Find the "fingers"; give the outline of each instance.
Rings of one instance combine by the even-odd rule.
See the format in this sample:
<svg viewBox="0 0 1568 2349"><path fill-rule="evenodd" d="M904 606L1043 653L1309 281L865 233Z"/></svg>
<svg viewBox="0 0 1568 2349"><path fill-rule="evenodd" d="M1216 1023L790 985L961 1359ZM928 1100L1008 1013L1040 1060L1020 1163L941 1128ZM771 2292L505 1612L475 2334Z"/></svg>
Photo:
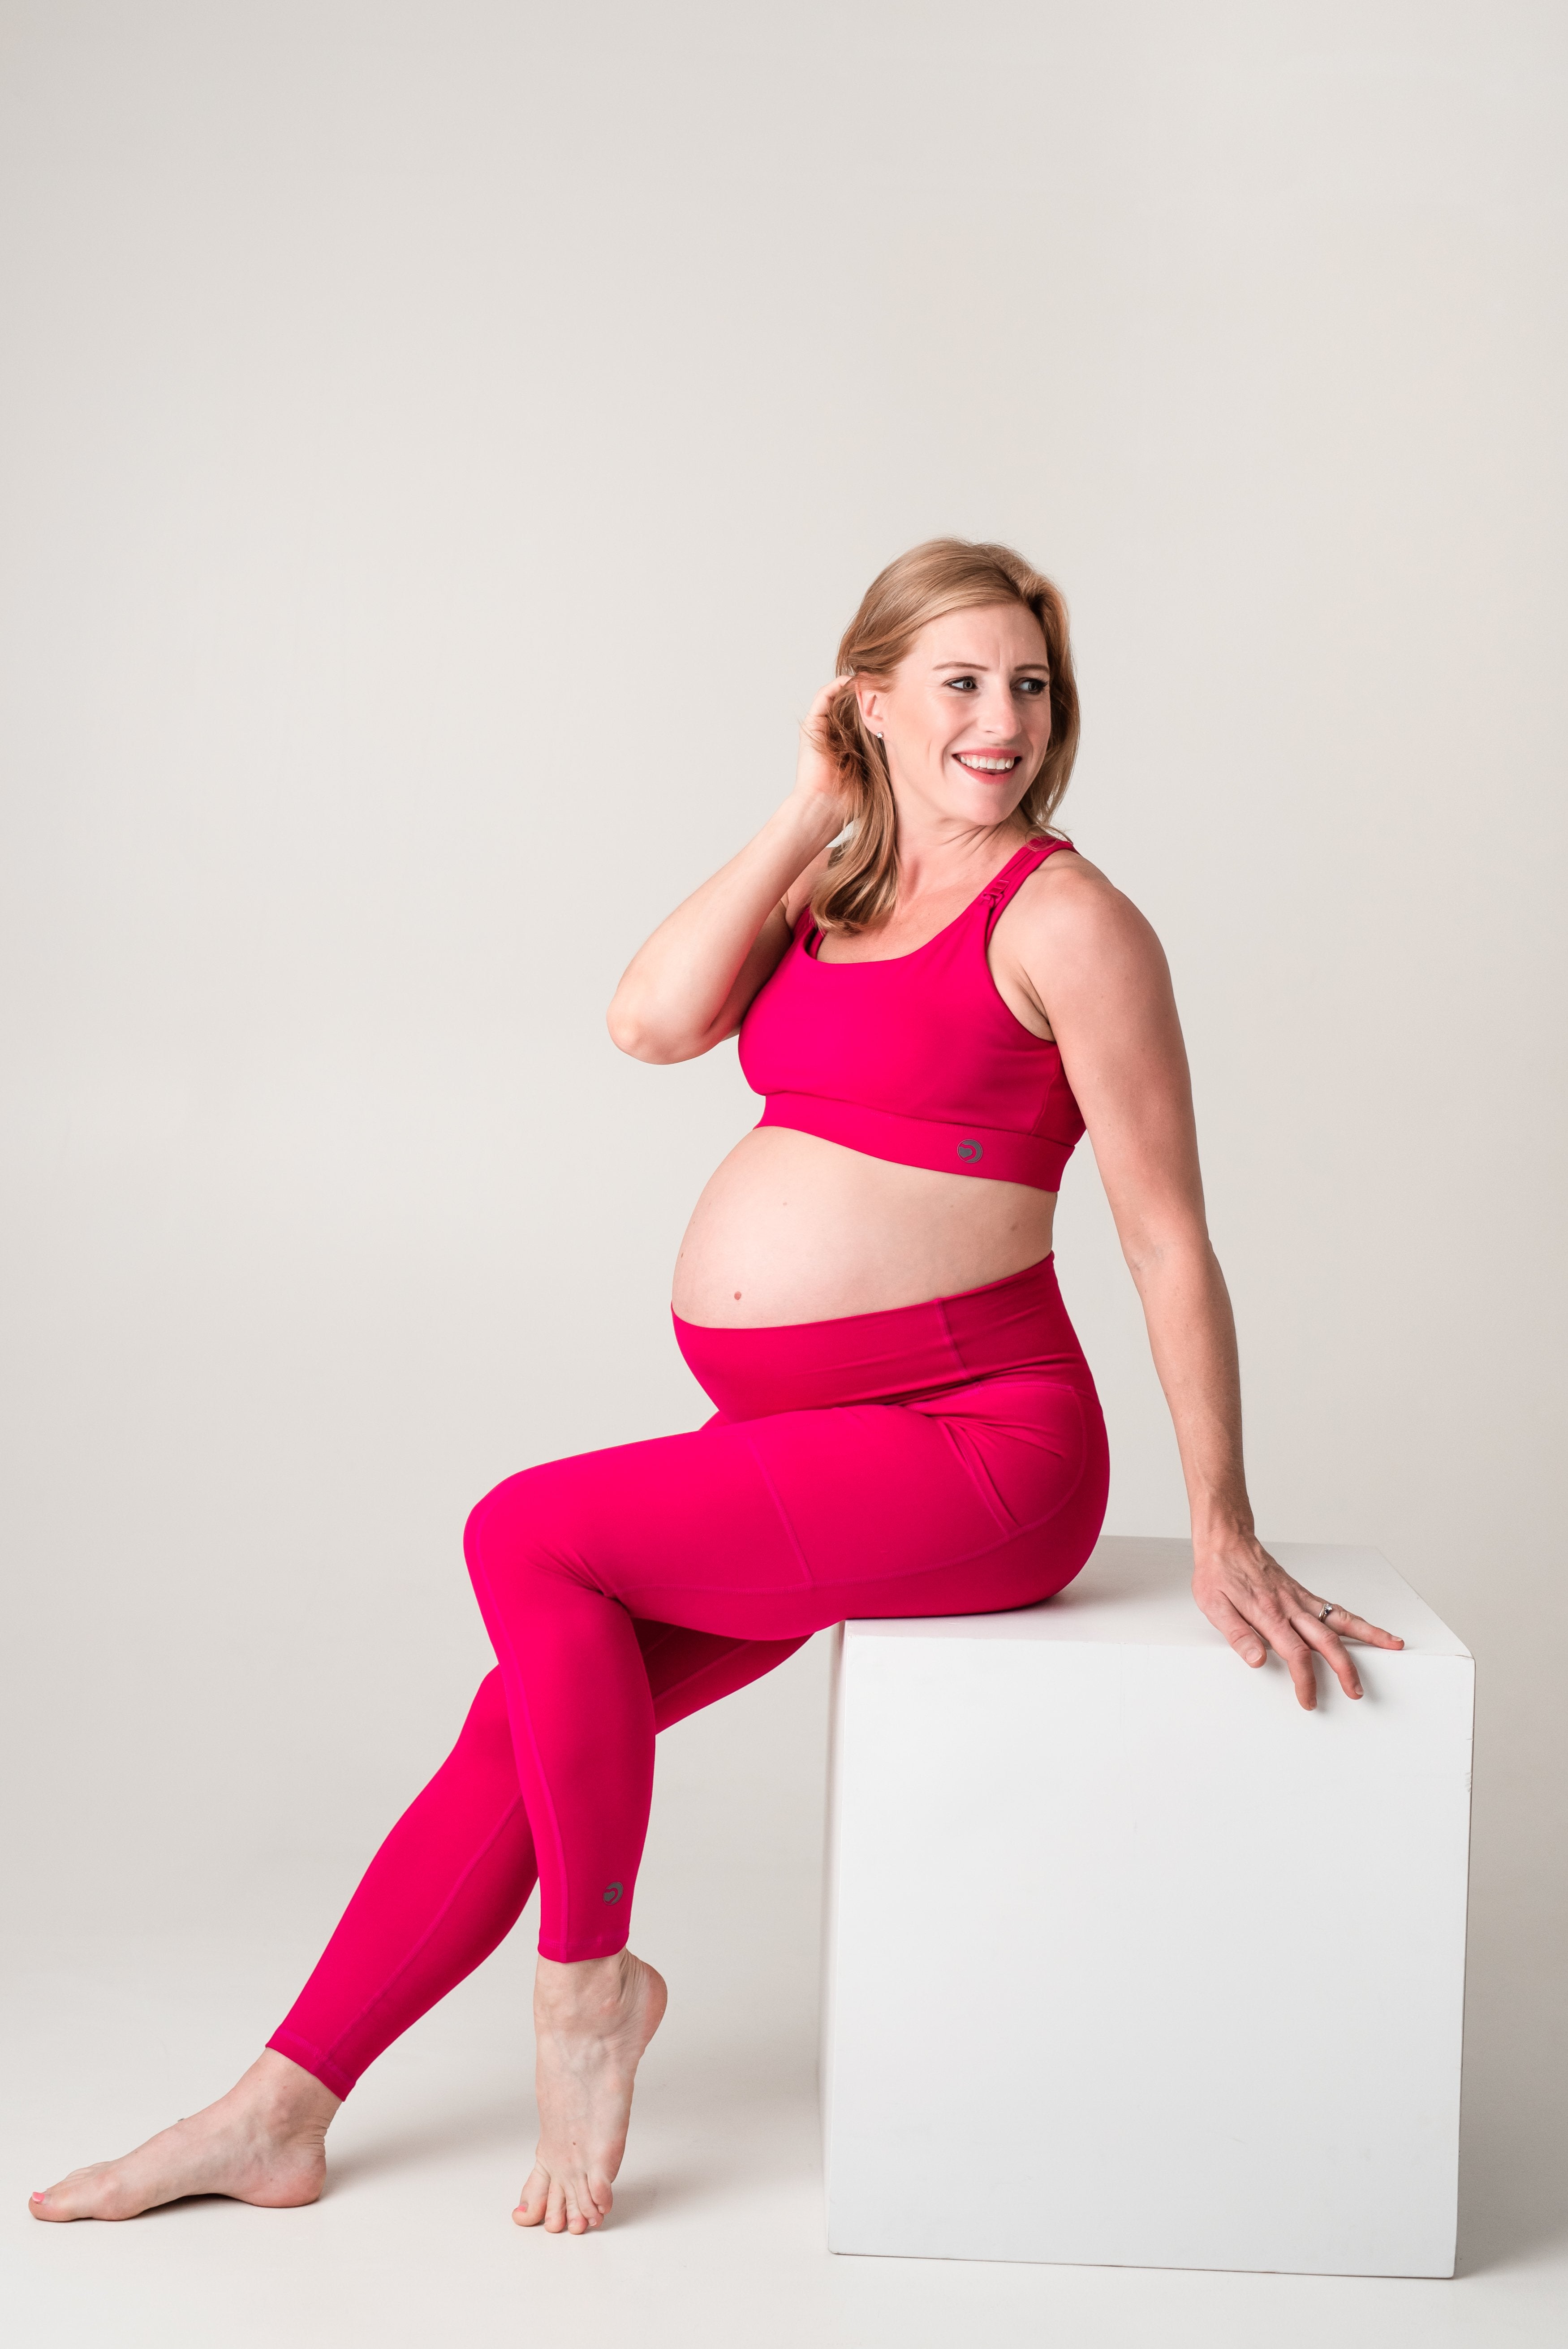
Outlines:
<svg viewBox="0 0 1568 2349"><path fill-rule="evenodd" d="M1263 1664L1271 1647L1290 1672L1297 1702L1305 1711L1316 1708L1315 1657L1322 1655L1347 1698L1360 1699L1364 1686L1344 1642L1353 1640L1389 1650L1403 1649L1404 1640L1336 1603L1307 1591L1264 1552L1238 1570L1232 1561L1204 1566L1194 1577L1194 1593L1203 1612L1243 1661L1255 1670Z"/></svg>
<svg viewBox="0 0 1568 2349"><path fill-rule="evenodd" d="M1343 1639L1351 1638L1365 1643L1397 1650L1405 1644L1402 1638L1377 1626L1335 1604L1327 1619L1328 1625ZM1325 1601L1309 1601L1315 1614L1319 1612Z"/></svg>
<svg viewBox="0 0 1568 2349"><path fill-rule="evenodd" d="M1317 1694L1313 1650L1282 1613L1268 1621L1266 1628L1270 1642L1290 1672L1298 1705L1305 1710L1316 1709Z"/></svg>
<svg viewBox="0 0 1568 2349"><path fill-rule="evenodd" d="M1202 1605L1204 1612L1244 1662L1255 1669L1264 1665L1268 1647L1272 1647L1290 1671L1297 1701L1305 1710L1316 1708L1316 1686L1312 1648L1294 1627L1282 1608L1270 1608L1259 1594L1256 1615L1249 1617L1227 1596L1218 1592Z"/></svg>
<svg viewBox="0 0 1568 2349"><path fill-rule="evenodd" d="M1318 1610L1304 1610L1292 1617L1293 1626L1310 1645L1325 1657L1347 1696L1357 1699L1362 1695L1362 1688L1354 1665L1336 1633L1329 1622L1319 1619Z"/></svg>
<svg viewBox="0 0 1568 2349"><path fill-rule="evenodd" d="M1226 1597L1218 1594L1213 1601L1203 1609L1208 1618L1223 1635L1242 1660L1253 1668L1261 1668L1266 1658L1266 1646L1263 1638L1254 1627Z"/></svg>
<svg viewBox="0 0 1568 2349"><path fill-rule="evenodd" d="M803 742L819 756L825 755L823 726L830 705L836 698L853 686L853 672L836 677L820 689L815 697L799 730Z"/></svg>
<svg viewBox="0 0 1568 2349"><path fill-rule="evenodd" d="M1342 1643L1346 1638L1392 1650L1403 1648L1403 1640L1339 1605L1314 1596L1295 1585L1301 1602L1301 1611L1293 1611L1293 1619L1303 1634L1329 1661L1347 1695L1359 1698L1363 1690L1355 1667Z"/></svg>

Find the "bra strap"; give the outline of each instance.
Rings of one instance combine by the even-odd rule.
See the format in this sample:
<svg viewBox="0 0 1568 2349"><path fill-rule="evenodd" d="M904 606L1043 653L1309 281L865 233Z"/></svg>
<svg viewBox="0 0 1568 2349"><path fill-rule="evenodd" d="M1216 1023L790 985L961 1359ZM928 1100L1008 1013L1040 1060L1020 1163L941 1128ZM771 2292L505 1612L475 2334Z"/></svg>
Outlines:
<svg viewBox="0 0 1568 2349"><path fill-rule="evenodd" d="M1074 843L1066 837L1053 837L1026 843L994 878L979 900L986 908L984 928L985 940L988 944L998 917L1022 884L1051 854L1062 849L1072 849Z"/></svg>

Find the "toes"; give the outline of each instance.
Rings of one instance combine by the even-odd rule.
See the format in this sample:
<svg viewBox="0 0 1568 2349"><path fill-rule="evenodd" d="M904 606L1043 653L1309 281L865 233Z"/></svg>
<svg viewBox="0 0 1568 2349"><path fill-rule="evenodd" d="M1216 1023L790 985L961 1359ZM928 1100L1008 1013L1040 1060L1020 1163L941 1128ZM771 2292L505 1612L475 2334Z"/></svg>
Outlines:
<svg viewBox="0 0 1568 2349"><path fill-rule="evenodd" d="M85 2173L73 2173L51 2188L35 2192L29 2199L29 2209L35 2217L58 2223L67 2222L86 2215L108 2214L114 2197L116 2181L109 2176L91 2178L91 2190L84 2191Z"/></svg>
<svg viewBox="0 0 1568 2349"><path fill-rule="evenodd" d="M545 2232L581 2234L597 2227L609 2206L608 2190L603 2189L600 2201L584 2180L563 2181L541 2167L536 2167L511 2217L519 2226L543 2226Z"/></svg>
<svg viewBox="0 0 1568 2349"><path fill-rule="evenodd" d="M598 2227L609 2213L613 2200L609 2181L602 2173L585 2173L571 2163L559 2174L540 2162L530 2176L512 2216L520 2226L544 2226L546 2231L580 2233Z"/></svg>
<svg viewBox="0 0 1568 2349"><path fill-rule="evenodd" d="M601 2223L609 2207L610 2198L607 2189L587 2177L578 2177L569 2189L569 2205L574 2222L573 2231L579 2232L595 2230Z"/></svg>
<svg viewBox="0 0 1568 2349"><path fill-rule="evenodd" d="M526 2182L518 2205L511 2215L519 2226L536 2227L545 2219L551 2183L549 2173L537 2164Z"/></svg>

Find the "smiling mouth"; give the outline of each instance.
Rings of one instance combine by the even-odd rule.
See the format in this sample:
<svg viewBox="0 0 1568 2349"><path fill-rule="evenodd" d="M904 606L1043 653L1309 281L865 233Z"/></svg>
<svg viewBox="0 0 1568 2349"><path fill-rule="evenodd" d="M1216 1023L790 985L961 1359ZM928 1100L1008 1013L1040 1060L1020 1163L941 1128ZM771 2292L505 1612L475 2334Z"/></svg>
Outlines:
<svg viewBox="0 0 1568 2349"><path fill-rule="evenodd" d="M970 771L984 774L1005 774L1010 772L1019 762L1018 754L1003 754L955 753L956 760Z"/></svg>

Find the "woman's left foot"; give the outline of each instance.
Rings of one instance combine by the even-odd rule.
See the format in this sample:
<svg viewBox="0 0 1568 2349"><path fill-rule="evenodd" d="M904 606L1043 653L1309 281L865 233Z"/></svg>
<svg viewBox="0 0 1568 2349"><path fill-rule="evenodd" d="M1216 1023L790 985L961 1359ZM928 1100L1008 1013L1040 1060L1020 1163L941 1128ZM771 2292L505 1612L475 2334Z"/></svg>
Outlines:
<svg viewBox="0 0 1568 2349"><path fill-rule="evenodd" d="M512 2218L520 2226L544 2226L546 2231L582 2233L598 2226L613 2206L612 2186L624 2155L636 2065L664 2015L668 1993L661 1975L626 1950L612 1957L564 1965L541 1958L534 2001L541 2132L535 2163Z"/></svg>
<svg viewBox="0 0 1568 2349"><path fill-rule="evenodd" d="M30 2198L31 2215L43 2220L124 2220L181 2197L216 2193L267 2208L296 2207L317 2199L325 2177L325 2134L340 2099L292 2061L269 2048L228 2095L191 2118L182 2119L124 2158L88 2166Z"/></svg>

